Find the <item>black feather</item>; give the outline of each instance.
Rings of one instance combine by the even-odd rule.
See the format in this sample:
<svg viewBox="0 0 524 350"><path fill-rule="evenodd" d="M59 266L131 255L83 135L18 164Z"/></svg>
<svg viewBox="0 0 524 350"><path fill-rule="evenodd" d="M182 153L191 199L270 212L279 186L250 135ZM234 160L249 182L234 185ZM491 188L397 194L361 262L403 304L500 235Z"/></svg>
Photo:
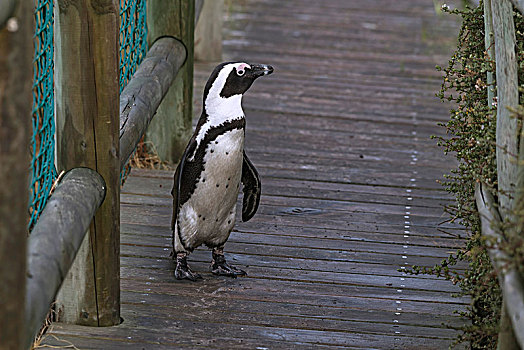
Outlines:
<svg viewBox="0 0 524 350"><path fill-rule="evenodd" d="M251 162L244 151L243 159L242 174L241 180L243 184L243 198L242 217L242 221L245 222L251 219L255 214L258 208L260 199L261 188L261 184L258 173L256 169Z"/></svg>

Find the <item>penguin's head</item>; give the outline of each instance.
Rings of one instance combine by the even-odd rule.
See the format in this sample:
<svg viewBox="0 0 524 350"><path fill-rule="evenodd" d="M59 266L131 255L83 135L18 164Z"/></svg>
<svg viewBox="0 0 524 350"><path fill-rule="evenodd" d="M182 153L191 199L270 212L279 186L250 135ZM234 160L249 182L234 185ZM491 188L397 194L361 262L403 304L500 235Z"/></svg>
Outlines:
<svg viewBox="0 0 524 350"><path fill-rule="evenodd" d="M226 62L217 66L212 73L206 85L204 92L204 102L208 96L212 98L220 97L226 99L233 96L244 94L250 87L255 80L259 77L271 74L274 71L272 66L260 64L251 64L244 62Z"/></svg>

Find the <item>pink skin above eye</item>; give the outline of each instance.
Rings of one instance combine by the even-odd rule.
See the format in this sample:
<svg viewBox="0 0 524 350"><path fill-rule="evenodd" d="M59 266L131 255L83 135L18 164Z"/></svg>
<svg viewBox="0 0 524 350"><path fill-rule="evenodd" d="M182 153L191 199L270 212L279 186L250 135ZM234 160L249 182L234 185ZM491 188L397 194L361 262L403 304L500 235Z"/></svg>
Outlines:
<svg viewBox="0 0 524 350"><path fill-rule="evenodd" d="M239 65L236 69L238 73L242 74L245 69L248 68L248 69L251 68L250 65L246 64L247 63L243 63Z"/></svg>

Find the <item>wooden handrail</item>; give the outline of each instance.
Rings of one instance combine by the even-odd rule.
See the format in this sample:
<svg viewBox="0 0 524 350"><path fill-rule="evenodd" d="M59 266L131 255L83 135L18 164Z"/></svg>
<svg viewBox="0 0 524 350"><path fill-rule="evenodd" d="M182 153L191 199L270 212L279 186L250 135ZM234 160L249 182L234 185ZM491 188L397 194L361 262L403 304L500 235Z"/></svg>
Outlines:
<svg viewBox="0 0 524 350"><path fill-rule="evenodd" d="M491 193L484 184L477 183L475 187L475 198L481 222L482 235L487 238L487 246L489 255L492 263L497 273L500 286L502 287L503 295L507 305L511 305L506 310L513 326L514 331L514 335L520 346L524 347L524 283L522 278L516 267L511 265L511 260L509 256L499 248L499 244L505 240L505 238L499 229L502 225L502 221L499 213L496 207L496 201Z"/></svg>
<svg viewBox="0 0 524 350"><path fill-rule="evenodd" d="M120 95L120 169L122 169L146 130L156 111L170 87L187 56L186 47L179 41L172 37L163 37L155 41L130 81Z"/></svg>
<svg viewBox="0 0 524 350"><path fill-rule="evenodd" d="M96 171L86 168L76 168L68 171L56 188L35 226L29 238L28 245L28 265L26 283L27 288L25 308L26 320L26 348L30 347L35 335L39 330L60 287L72 263L85 236L93 216L105 197L106 187L104 180Z"/></svg>

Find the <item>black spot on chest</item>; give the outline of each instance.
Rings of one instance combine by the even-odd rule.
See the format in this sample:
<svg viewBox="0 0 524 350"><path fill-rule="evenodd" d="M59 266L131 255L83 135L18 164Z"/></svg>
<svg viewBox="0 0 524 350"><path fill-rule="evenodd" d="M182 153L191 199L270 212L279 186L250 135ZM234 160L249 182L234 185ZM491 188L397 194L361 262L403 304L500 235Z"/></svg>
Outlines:
<svg viewBox="0 0 524 350"><path fill-rule="evenodd" d="M216 127L210 128L195 150L196 145L195 138L197 133L196 132L186 154L193 154L194 149L194 158L192 161L185 159L184 169L177 169L177 172L182 171L179 197L180 201L180 206L187 202L196 189L196 186L204 171L204 159L207 147L214 143L217 137L229 131L245 128L245 117L224 123ZM175 188L177 187L176 180L176 173L175 176Z"/></svg>

